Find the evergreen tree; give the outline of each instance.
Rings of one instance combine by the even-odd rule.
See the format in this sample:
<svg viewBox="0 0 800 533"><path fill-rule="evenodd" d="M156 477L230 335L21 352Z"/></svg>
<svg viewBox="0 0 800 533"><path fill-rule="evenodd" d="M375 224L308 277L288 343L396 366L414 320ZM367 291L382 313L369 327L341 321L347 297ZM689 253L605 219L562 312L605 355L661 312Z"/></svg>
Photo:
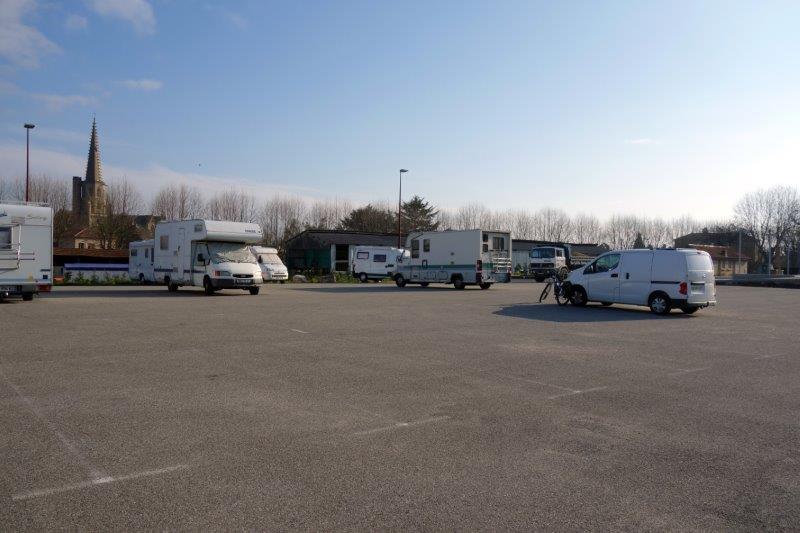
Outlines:
<svg viewBox="0 0 800 533"><path fill-rule="evenodd" d="M435 207L431 205L422 198L416 195L408 201L402 204L402 228L404 235L411 231L432 231L438 229L439 223L436 219L438 212Z"/></svg>
<svg viewBox="0 0 800 533"><path fill-rule="evenodd" d="M352 231L375 232L390 233L396 231L396 215L388 210L376 207L369 203L368 205L352 210L339 224L340 229Z"/></svg>
<svg viewBox="0 0 800 533"><path fill-rule="evenodd" d="M640 232L637 232L637 235L635 240L633 244L633 248L636 249L641 249L646 248L643 238Z"/></svg>

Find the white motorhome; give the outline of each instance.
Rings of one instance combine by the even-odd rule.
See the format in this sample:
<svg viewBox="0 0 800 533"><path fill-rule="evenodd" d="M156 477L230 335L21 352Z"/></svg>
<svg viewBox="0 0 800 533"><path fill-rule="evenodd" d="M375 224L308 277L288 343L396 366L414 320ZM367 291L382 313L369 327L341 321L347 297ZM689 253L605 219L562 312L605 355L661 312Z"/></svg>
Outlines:
<svg viewBox="0 0 800 533"><path fill-rule="evenodd" d="M52 208L41 205L28 203L20 204L0 204L0 300L9 295L18 295L27 301L32 300L35 293L48 291L52 288L53 255Z"/></svg>
<svg viewBox="0 0 800 533"><path fill-rule="evenodd" d="M617 303L647 306L656 314L668 314L674 307L690 314L701 308L716 305L715 277L711 258L707 252L690 249L636 249L604 253L587 266L571 272L567 280L567 290L573 304L583 306L589 301L596 301L606 305Z"/></svg>
<svg viewBox="0 0 800 533"><path fill-rule="evenodd" d="M263 247L257 246L253 246L249 248L254 255L261 270L262 278L263 282L271 282L278 281L283 284L288 278L288 270L281 260L279 256L276 248Z"/></svg>
<svg viewBox="0 0 800 533"><path fill-rule="evenodd" d="M129 279L141 283L155 282L154 269L154 239L135 241L129 243L129 258L128 273Z"/></svg>
<svg viewBox="0 0 800 533"><path fill-rule="evenodd" d="M351 274L365 284L370 280L379 280L387 278L392 278L397 268L398 260L402 257L404 250L396 247L382 246L356 246L352 252L351 265Z"/></svg>
<svg viewBox="0 0 800 533"><path fill-rule="evenodd" d="M400 259L394 279L398 287L402 287L409 283L419 284L424 287L432 283L453 284L455 288L462 289L467 285L477 285L482 289L489 289L493 283L511 281L511 236L509 232L476 230L454 231L450 230L412 233L407 237L405 253Z"/></svg>
<svg viewBox="0 0 800 533"><path fill-rule="evenodd" d="M208 220L163 221L157 224L155 232L155 256L154 269L156 281L166 284L171 292L177 291L180 286L202 286L208 295L225 288L247 290L253 295L258 294L262 278L256 259L248 247L262 240L262 231L258 224Z"/></svg>

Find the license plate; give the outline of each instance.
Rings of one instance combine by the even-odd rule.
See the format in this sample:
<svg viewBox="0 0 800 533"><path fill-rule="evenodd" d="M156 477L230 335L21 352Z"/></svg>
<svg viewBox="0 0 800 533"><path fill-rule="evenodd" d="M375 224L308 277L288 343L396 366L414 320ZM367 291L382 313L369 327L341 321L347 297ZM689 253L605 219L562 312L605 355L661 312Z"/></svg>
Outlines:
<svg viewBox="0 0 800 533"><path fill-rule="evenodd" d="M705 283L692 283L691 286L691 292L694 294L704 294L705 292Z"/></svg>
<svg viewBox="0 0 800 533"><path fill-rule="evenodd" d="M238 277L235 281L236 284L247 285L252 283L252 280L250 279L238 279Z"/></svg>

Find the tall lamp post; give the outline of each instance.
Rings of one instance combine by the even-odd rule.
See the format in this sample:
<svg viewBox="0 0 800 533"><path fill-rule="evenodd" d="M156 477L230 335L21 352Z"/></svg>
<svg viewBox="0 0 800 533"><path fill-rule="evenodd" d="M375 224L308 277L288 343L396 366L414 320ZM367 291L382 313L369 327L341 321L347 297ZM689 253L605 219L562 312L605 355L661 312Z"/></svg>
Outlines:
<svg viewBox="0 0 800 533"><path fill-rule="evenodd" d="M409 171L406 169L399 169L399 188L398 211L398 248L402 248L401 237L401 213L402 191L402 174Z"/></svg>
<svg viewBox="0 0 800 533"><path fill-rule="evenodd" d="M36 126L30 123L25 123L24 126L26 130L26 176L25 199L25 203L29 202L29 159L30 137L30 130Z"/></svg>

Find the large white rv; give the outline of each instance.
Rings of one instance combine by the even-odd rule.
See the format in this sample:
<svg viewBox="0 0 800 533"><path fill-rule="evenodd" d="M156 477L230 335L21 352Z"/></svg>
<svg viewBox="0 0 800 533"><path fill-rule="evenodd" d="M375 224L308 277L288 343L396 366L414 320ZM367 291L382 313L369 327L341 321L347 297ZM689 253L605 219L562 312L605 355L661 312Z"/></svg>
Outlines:
<svg viewBox="0 0 800 533"><path fill-rule="evenodd" d="M262 230L258 224L207 220L164 221L157 224L155 232L155 256L154 269L156 281L166 284L171 292L177 291L180 286L202 286L208 295L225 288L247 290L253 295L258 294L262 279L258 263L248 247L262 241Z"/></svg>
<svg viewBox="0 0 800 533"><path fill-rule="evenodd" d="M370 280L380 280L386 278L392 278L397 268L398 260L403 254L404 250L399 248L386 246L356 246L352 252L353 255L351 259L352 275L364 283Z"/></svg>
<svg viewBox="0 0 800 533"><path fill-rule="evenodd" d="M476 230L458 231L437 231L412 233L407 237L405 254L401 257L394 279L399 288L411 282L425 286L431 283L453 284L455 288L462 289L467 285L477 285L482 289L489 289L493 283L511 281L511 237L509 232Z"/></svg>
<svg viewBox="0 0 800 533"><path fill-rule="evenodd" d="M50 207L27 203L28 204L0 204L0 300L9 295L20 295L24 301L32 300L35 293L49 291L52 286L52 237L52 211Z"/></svg>
<svg viewBox="0 0 800 533"><path fill-rule="evenodd" d="M128 273L129 279L141 283L155 282L154 269L154 239L149 240L135 241L129 243L129 260Z"/></svg>

